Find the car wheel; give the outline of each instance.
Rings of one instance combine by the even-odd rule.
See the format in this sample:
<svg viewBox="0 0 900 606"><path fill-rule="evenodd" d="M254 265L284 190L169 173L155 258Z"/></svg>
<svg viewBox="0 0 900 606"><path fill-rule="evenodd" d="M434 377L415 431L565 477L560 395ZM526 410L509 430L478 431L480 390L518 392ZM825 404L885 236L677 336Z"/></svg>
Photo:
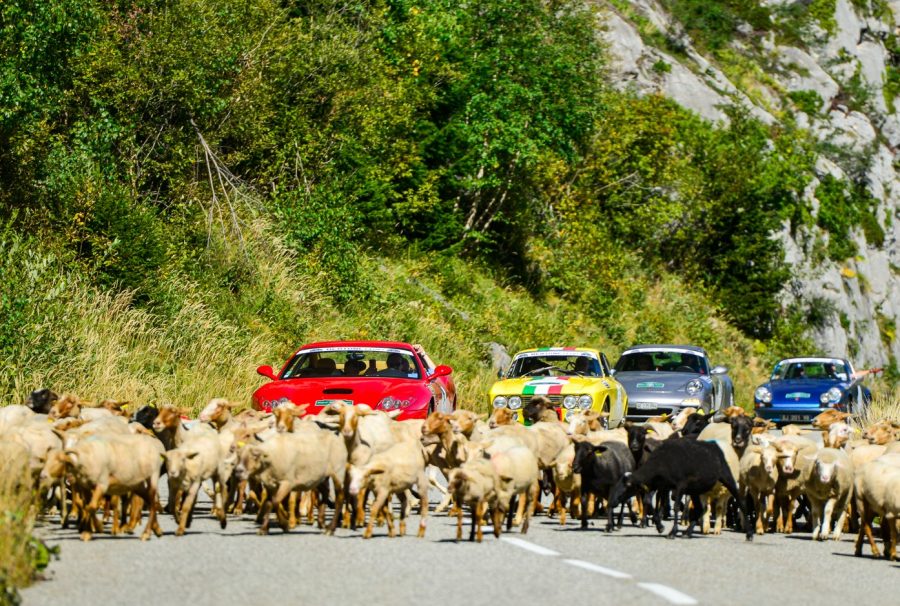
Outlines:
<svg viewBox="0 0 900 606"><path fill-rule="evenodd" d="M426 417L431 415L434 412L435 408L434 400L432 399L429 404L428 408L427 409Z"/></svg>

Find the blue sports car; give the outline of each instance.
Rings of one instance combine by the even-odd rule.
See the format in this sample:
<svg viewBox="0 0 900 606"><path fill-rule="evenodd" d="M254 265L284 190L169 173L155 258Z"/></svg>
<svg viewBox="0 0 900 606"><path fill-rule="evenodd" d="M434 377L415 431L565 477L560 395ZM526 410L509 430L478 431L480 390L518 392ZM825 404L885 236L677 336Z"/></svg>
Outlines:
<svg viewBox="0 0 900 606"><path fill-rule="evenodd" d="M817 415L829 409L855 413L871 399L870 391L859 383L864 373L856 373L848 360L835 358L805 357L784 359L777 364L768 382L758 387L753 395L757 415L778 424L795 423L808 423Z"/></svg>

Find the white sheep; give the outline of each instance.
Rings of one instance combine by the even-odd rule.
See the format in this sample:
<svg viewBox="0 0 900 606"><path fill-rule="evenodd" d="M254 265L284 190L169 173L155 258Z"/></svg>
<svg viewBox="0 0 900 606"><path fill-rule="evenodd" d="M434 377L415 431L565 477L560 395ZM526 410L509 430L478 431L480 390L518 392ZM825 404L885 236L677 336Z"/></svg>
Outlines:
<svg viewBox="0 0 900 606"><path fill-rule="evenodd" d="M769 517L772 513L772 502L778 478L778 467L776 462L778 453L775 447L766 445L757 445L753 444L748 447L740 459L740 478L739 482L741 494L752 498L757 512L756 527L756 534L764 534L767 526Z"/></svg>
<svg viewBox="0 0 900 606"><path fill-rule="evenodd" d="M394 537L393 521L390 511L390 497L396 493L401 502L400 525L399 532L400 536L405 535L406 528L407 500L406 492L416 484L420 493L420 513L421 519L417 537L424 538L428 508L428 495L429 482L426 472L427 456L423 447L420 443L407 440L402 440L387 450L375 454L364 464L351 466L349 472L349 494L354 497L366 488L374 493L374 500L369 521L364 533L363 538L371 538L375 519L379 513L384 513L387 522L389 536Z"/></svg>
<svg viewBox="0 0 900 606"><path fill-rule="evenodd" d="M810 502L813 531L812 536L813 540L826 540L832 535L835 541L840 539L847 513L846 508L853 491L853 469L849 457L844 451L833 448L822 448L815 456L803 455L807 459L813 462L803 480L804 490ZM840 512L832 534L832 516L835 510Z"/></svg>

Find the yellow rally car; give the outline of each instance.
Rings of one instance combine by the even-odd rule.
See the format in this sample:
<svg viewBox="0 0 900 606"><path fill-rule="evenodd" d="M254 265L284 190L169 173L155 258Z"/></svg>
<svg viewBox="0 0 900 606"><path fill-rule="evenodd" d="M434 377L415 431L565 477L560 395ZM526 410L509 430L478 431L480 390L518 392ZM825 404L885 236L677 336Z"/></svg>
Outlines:
<svg viewBox="0 0 900 606"><path fill-rule="evenodd" d="M521 410L533 395L547 396L556 407L561 420L568 420L573 411L590 409L600 412L609 412L608 427L615 428L623 422L627 413L627 396L624 388L612 377L606 356L597 350L588 348L562 347L523 350L515 355L505 375L491 387L489 395L493 409L507 407L515 412ZM515 416L520 423L525 423L523 414L519 412Z"/></svg>

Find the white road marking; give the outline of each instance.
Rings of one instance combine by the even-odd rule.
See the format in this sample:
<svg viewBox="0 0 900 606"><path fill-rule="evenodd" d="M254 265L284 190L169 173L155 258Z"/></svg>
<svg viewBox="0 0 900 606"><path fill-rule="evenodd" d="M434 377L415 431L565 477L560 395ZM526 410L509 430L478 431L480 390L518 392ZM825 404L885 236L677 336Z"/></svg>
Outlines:
<svg viewBox="0 0 900 606"><path fill-rule="evenodd" d="M584 561L575 559L564 559L565 562L571 565L618 579L632 579L631 575L615 570Z"/></svg>
<svg viewBox="0 0 900 606"><path fill-rule="evenodd" d="M539 555L548 556L560 556L559 552L554 551L549 549L529 542L521 539L510 537L501 537L501 540L520 548L530 551Z"/></svg>
<svg viewBox="0 0 900 606"><path fill-rule="evenodd" d="M673 604L680 605L693 605L698 604L698 601L690 596L664 585L656 583L637 583L638 586L655 594Z"/></svg>

